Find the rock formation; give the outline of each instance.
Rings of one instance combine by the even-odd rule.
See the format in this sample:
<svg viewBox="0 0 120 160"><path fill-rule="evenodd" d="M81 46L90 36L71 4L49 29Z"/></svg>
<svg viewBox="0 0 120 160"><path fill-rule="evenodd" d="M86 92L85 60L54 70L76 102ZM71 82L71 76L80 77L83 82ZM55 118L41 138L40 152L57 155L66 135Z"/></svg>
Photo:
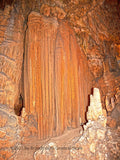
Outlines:
<svg viewBox="0 0 120 160"><path fill-rule="evenodd" d="M114 134L119 134L119 132L113 132L112 133L110 129L106 127L106 120L107 118L105 112L102 108L102 105L99 90L98 88L94 88L93 93L94 94L90 96L90 105L87 114L88 122L84 125L83 126L84 131L80 129L79 137L75 138L74 138L67 143L63 143L62 146L58 144L57 145L57 140L56 142L51 140L46 144L41 146L34 154L34 159L36 160L45 159L49 160L56 159L54 160L61 159L65 159L80 160L78 159L87 160L102 160L102 159L106 160L119 159L119 149L118 144L119 146L119 140L114 139L113 133ZM111 142L110 140L111 137ZM112 145L115 144L117 145Z"/></svg>
<svg viewBox="0 0 120 160"><path fill-rule="evenodd" d="M100 95L99 89L95 88L94 87L93 94L94 95L90 95L90 106L88 106L87 118L88 122L89 120L92 121L97 121L100 117L104 117L105 116L106 118L106 110L103 110L102 107ZM104 123L105 125L102 126L106 126L106 120Z"/></svg>
<svg viewBox="0 0 120 160"><path fill-rule="evenodd" d="M19 96L19 85L21 77L22 72L23 54L24 48L23 50L24 34L24 28L23 24L24 18L20 12L16 10L9 6L6 6L6 7L3 12L2 10L0 13L0 22L1 20L0 29L1 34L0 41L0 86L0 103L3 104L8 104L12 109L18 98Z"/></svg>
<svg viewBox="0 0 120 160"><path fill-rule="evenodd" d="M28 28L26 32L26 47L24 67L24 74L25 104L26 112L29 114L38 115L38 125L39 135L41 139L46 138L50 136L62 134L65 129L70 128L77 128L80 124L79 120L81 117L81 122L85 122L85 112L87 107L88 101L87 97L90 92L91 84L90 78L90 73L87 65L87 61L85 56L80 50L77 44L74 33L69 26L67 22L58 21L54 18L47 18L33 11L28 18Z"/></svg>
<svg viewBox="0 0 120 160"><path fill-rule="evenodd" d="M90 131L88 127L85 132L90 138L92 128L95 134L104 135L104 128L106 131L106 138L100 140L101 144L105 140L106 147L103 144L100 150L97 142L93 143L84 137L83 144L88 142L89 149L87 154L91 153L92 156L97 151L101 151L95 158L100 159L105 156L107 149L103 154L104 147L111 151L105 159L117 159L119 156L119 151L118 139L120 120L120 4L119 0L20 0L1 0L0 3L0 159L22 159L23 152L27 154L26 159L33 159L32 155L36 150L28 151L20 149L20 145L25 147L29 141L33 146L34 142L39 143L38 138L43 139L59 135L72 128L77 128L81 125L87 123L86 114L88 106L88 121L91 122ZM89 95L92 92L92 88L99 88L98 97L96 93L90 97L94 104L89 104ZM71 157L75 160L74 154L78 153L73 148L70 152ZM103 126L102 131L92 125L99 125L98 122ZM96 104L96 101L99 96L100 91L100 95L101 103ZM107 111L107 117L100 123L99 119L106 115ZM23 98L23 102L19 101L20 94ZM85 146L80 155L87 150ZM105 129L105 124L112 129ZM68 153L69 159L69 149L64 154ZM82 145L75 143L80 147ZM99 135L97 140L101 138ZM81 158L86 158L85 155ZM108 139L108 144L106 139ZM31 157L29 158L29 153Z"/></svg>
<svg viewBox="0 0 120 160"><path fill-rule="evenodd" d="M22 72L23 54L24 31L24 27L23 24L24 18L21 13L19 9L17 10L11 6L7 6L3 9L5 10L0 10L0 159L2 160L3 158L8 159L13 156L17 150L15 149L18 144L19 144L20 140L19 132L20 130L17 117L14 112L14 104L17 103L17 100L19 96L20 88L19 86Z"/></svg>

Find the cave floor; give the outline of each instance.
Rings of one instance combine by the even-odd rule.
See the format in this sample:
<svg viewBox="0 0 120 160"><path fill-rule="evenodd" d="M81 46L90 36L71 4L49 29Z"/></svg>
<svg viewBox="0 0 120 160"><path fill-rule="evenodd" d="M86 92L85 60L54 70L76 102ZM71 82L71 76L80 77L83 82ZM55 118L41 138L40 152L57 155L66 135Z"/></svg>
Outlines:
<svg viewBox="0 0 120 160"><path fill-rule="evenodd" d="M94 139L92 140L88 140L84 137L91 137L91 135L86 135L89 133L83 131L82 127L75 129L73 129L65 131L63 135L44 140L38 140L37 138L33 138L25 143L21 144L20 148L16 151L16 153L14 157L14 160L45 160L73 160L119 160L120 158L120 126L116 129L112 129L107 127L106 131L106 135L104 139L98 140ZM52 151L50 147L50 145L52 147ZM56 148L57 146L57 150L56 152ZM42 148L42 149L39 148L43 147Z"/></svg>
<svg viewBox="0 0 120 160"><path fill-rule="evenodd" d="M53 143L57 145L55 146L59 146L62 150L63 149L63 150L72 145L72 140L77 141L80 137L81 132L80 134L81 131L82 133L82 127L79 128L75 129L72 129L65 131L63 135L56 137L51 138L44 140L39 140L39 139L35 137L30 140L27 140L27 143L22 142L24 143L19 147L22 149L18 149L18 151L16 152L14 160L19 160L23 159L23 154L24 156L24 160L33 160L34 155L35 151L39 149L39 148L45 144L48 144ZM64 146L66 148L63 148Z"/></svg>

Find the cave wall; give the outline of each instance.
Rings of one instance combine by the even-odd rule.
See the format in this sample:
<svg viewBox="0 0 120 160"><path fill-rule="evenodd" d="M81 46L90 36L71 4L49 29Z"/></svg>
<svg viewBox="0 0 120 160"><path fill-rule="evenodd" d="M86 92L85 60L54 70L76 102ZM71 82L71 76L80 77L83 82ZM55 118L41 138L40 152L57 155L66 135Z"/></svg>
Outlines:
<svg viewBox="0 0 120 160"><path fill-rule="evenodd" d="M18 8L17 9L12 7L13 6L7 6L3 9L5 10L0 10L0 158L1 160L5 158L6 159L10 158L15 152L15 149L11 149L13 148L17 146L17 145L21 140L18 133L19 131L18 121L17 117L14 112L14 104L16 103L19 96L20 90L19 86L21 77L22 69L23 58L23 54L24 48L23 49L24 37L24 25L23 27L24 18L22 14Z"/></svg>
<svg viewBox="0 0 120 160"><path fill-rule="evenodd" d="M7 104L11 107L13 108L13 107L16 102L17 98L19 95L19 85L21 77L22 69L24 46L23 47L24 41L24 25L23 27L24 18L20 12L14 8L14 10L12 7L8 6L6 6L4 10L0 12L0 22L1 20L0 29L1 34L0 41L0 57L1 61L0 65L0 98L0 103L3 104Z"/></svg>
<svg viewBox="0 0 120 160"><path fill-rule="evenodd" d="M21 103L19 106L19 97L21 93L24 98L24 92L21 86L23 86L23 80L21 80L23 69L22 70L23 54L25 59L28 52L26 49L30 49L31 56L34 56L33 51L42 55L42 51L35 51L35 48L30 48L26 46L30 39L26 36L30 29L29 17L32 11L44 19L52 19L58 23L56 31L64 30L63 24L66 26L67 35L69 31L73 35L75 35L75 40L77 37L77 42L74 41L76 46L78 45L75 60L73 64L77 68L79 85L83 87L81 92L81 96L88 95L90 88L94 87L98 87L100 90L103 108L107 109L108 121L108 125L111 127L119 126L120 100L120 4L119 0L84 0L74 0L69 1L65 0L60 0L56 1L52 0L38 0L10 1L1 0L0 4L0 75L0 131L1 143L0 150L1 157L12 157L14 153L6 147L12 147L19 143L19 137L25 143L29 141L34 136L38 136L38 127L40 135L40 129L37 122L38 122L37 116L40 116L40 111L35 112L32 106L28 106L29 102L29 99L27 104L26 99L30 97L34 98L25 94L24 102L25 101L25 107L20 117L16 116L14 112L14 108L22 108ZM84 123L84 121L87 102L83 100L82 105L82 110L78 109ZM65 37L64 33L61 33L62 36L58 35L58 44L53 46L59 45L63 46L66 41L60 37ZM29 88L29 82L25 86L27 91L30 89L28 93L32 94L32 88ZM59 68L58 75L64 79L62 73L60 76L60 73L63 68ZM37 22L31 30L36 26L35 33L39 29ZM67 46L61 47L62 53L66 55L67 51L64 53L63 51ZM57 67L64 66L68 61L65 64L62 59L59 63L63 63L64 65L57 65ZM41 42L35 40L35 45L40 47L39 44ZM33 61L32 65L38 65L38 69L40 64ZM52 30L48 27L47 33L51 33ZM38 76L37 72L41 74L40 70L33 73ZM79 79L85 75L87 75L85 79ZM42 83L47 84L42 78ZM34 79L32 79L32 84L34 84ZM14 127L14 131L10 129ZM45 94L48 94L45 89ZM87 85L89 86L87 92ZM38 35L35 36L39 39ZM60 49L56 52L59 53Z"/></svg>

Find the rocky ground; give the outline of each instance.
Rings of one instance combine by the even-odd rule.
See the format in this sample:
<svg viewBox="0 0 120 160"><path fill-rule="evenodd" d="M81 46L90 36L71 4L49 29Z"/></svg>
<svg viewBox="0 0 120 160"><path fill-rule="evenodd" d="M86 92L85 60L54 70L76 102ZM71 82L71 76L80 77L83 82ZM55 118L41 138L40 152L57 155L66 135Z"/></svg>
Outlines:
<svg viewBox="0 0 120 160"><path fill-rule="evenodd" d="M77 129L74 129L66 131L62 136L56 137L42 141L37 140L39 139L34 139L25 144L18 146L17 151L14 157L12 158L15 160L20 160L21 158L24 160L45 160L43 159L50 160L101 160L119 160L120 156L120 126L116 129L112 129L109 127L102 127L95 122L89 122L84 126Z"/></svg>
<svg viewBox="0 0 120 160"><path fill-rule="evenodd" d="M41 160L45 159L50 160L62 160L60 159L69 160L119 160L120 158L120 126L117 126L117 128L111 128L107 126L106 127L107 117L106 112L102 107L100 96L99 89L95 88L94 91L93 95L90 96L90 106L88 107L87 118L88 122L77 129L73 129L65 131L63 135L61 136L48 139L45 141L40 141L37 139L31 139L31 141L27 140L27 143L21 142L21 145L18 146L17 151L14 157L15 160L18 160L22 158L24 153L24 159L27 160Z"/></svg>
<svg viewBox="0 0 120 160"><path fill-rule="evenodd" d="M25 132L22 128L22 122L24 127L25 115L21 118L21 125L18 125L17 121L19 120L16 116L8 114L4 112L5 106L1 106L0 115L4 116L3 121L0 121L1 130L0 131L0 147L1 145L0 154L0 160L22 160L20 159L27 160L65 160L120 160L120 125L114 126L115 125L107 126L107 116L106 112L102 107L100 96L99 89L95 88L93 95L90 96L90 106L88 107L87 118L88 122L82 125L76 129L71 129L65 130L63 135L56 137L50 138L42 141L38 139L35 133L35 129L31 126L31 129L25 130ZM32 121L30 122L35 124ZM27 126L30 127L30 124ZM111 123L112 125L112 120Z"/></svg>

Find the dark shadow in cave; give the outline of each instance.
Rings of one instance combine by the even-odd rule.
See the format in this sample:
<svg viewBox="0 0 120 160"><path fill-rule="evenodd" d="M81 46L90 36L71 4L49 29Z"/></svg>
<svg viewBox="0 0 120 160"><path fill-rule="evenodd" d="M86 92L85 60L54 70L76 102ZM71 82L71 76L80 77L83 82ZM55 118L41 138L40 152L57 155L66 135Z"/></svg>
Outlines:
<svg viewBox="0 0 120 160"><path fill-rule="evenodd" d="M19 102L17 105L14 105L14 111L17 116L21 116L22 110L24 106L23 105L23 98L21 94L20 93Z"/></svg>

